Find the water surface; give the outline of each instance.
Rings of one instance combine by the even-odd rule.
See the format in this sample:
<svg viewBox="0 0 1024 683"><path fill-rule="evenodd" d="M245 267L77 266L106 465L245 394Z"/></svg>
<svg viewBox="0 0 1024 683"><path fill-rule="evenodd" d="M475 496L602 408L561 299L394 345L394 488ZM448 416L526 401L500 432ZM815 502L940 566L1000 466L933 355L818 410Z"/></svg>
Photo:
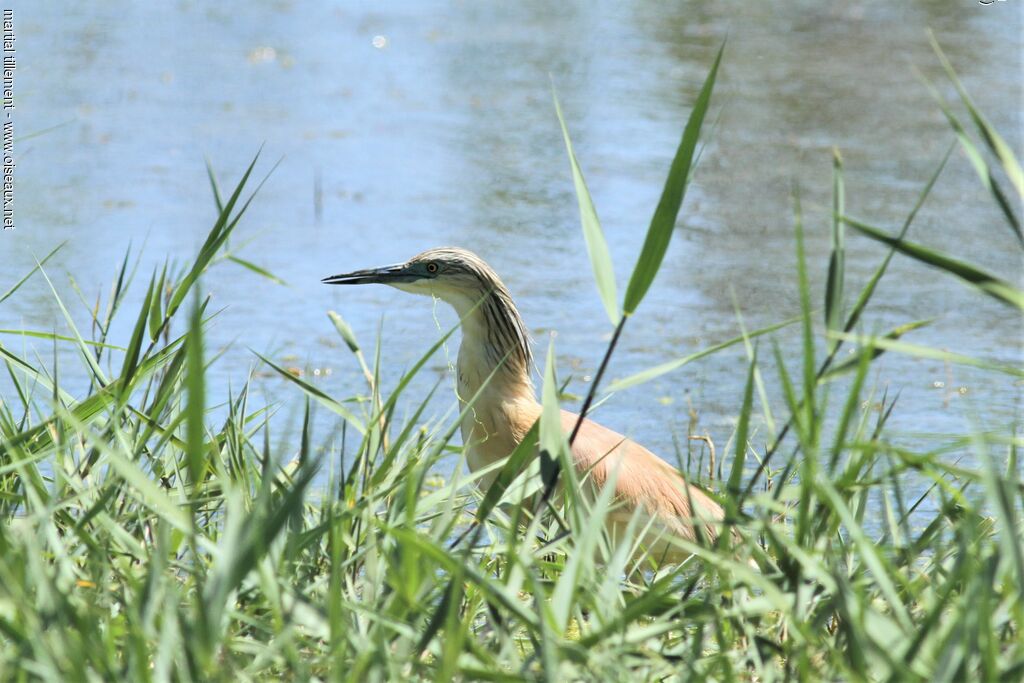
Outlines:
<svg viewBox="0 0 1024 683"><path fill-rule="evenodd" d="M950 129L920 79L929 78L951 97L925 33L932 28L976 101L1017 150L1021 150L1021 4L933 3L668 3L651 0L599 8L592 3L368 3L222 2L214 10L201 3L15 3L18 47L16 124L19 135L58 127L17 144L17 232L0 235L2 289L17 280L44 252L67 241L47 270L85 328L88 320L67 272L90 302L104 294L128 244L143 249L140 279L167 258L182 263L195 253L215 217L203 157L230 187L262 144L261 172L281 160L236 232L237 252L287 281L281 287L229 263L214 268L202 282L222 311L207 336L212 350L233 344L213 368L212 391L241 384L256 350L320 375L313 379L343 397L362 390L361 376L324 315L329 308L341 311L369 347L382 324L384 373L390 384L455 320L452 313L388 288L328 288L318 283L327 274L402 260L425 248L452 243L478 252L503 275L543 353L554 331L560 371L583 394L610 333L583 247L569 171L550 97L549 75L557 85L578 153L603 222L623 290L695 94L724 35L730 36L710 118L718 121L692 185L665 266L626 333L609 373L615 379L736 335L736 306L751 329L781 320L798 311L791 208L792 187L802 188L811 275L820 294L828 252L831 149L840 149L846 164L850 213L895 230L951 141ZM909 341L1020 366L1021 317L945 276L897 257L863 323L866 331L883 331L911 320L936 319ZM746 354L738 347L618 396L601 409L600 419L671 459L692 418L722 448L732 432L746 374ZM1006 378L893 354L869 378L878 391L902 394L892 424L910 440L983 427L1005 430L1020 417L1021 386ZM916 222L912 238L1021 282L1021 252L965 158L957 152ZM67 330L39 277L0 307L0 329ZM873 242L851 236L847 256L848 291L859 289L884 254ZM268 399L288 403L298 394L277 377L259 377L256 384ZM437 357L422 387L447 373L446 358ZM797 330L777 336L794 364ZM4 335L2 343L32 358L28 341Z"/></svg>

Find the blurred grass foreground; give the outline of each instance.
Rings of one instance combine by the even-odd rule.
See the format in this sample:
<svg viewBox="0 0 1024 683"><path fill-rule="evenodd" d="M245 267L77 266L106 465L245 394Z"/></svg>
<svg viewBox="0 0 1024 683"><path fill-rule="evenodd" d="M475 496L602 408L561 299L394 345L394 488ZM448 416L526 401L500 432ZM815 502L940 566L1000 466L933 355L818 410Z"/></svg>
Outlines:
<svg viewBox="0 0 1024 683"><path fill-rule="evenodd" d="M811 292L804 256L799 191L794 191L795 287L803 314L610 385L613 390L645 381L732 345L746 349L749 361L735 432L717 464L681 463L722 502L733 530L714 547L681 542L694 556L682 565L662 566L624 539L612 544L602 531L613 497L576 495L564 435L541 418L539 444L512 454L489 490L480 492L459 467L448 482L436 477L438 461L460 451L451 441L460 420L425 415L430 396L404 396L409 382L453 331L432 346L387 396L380 391L376 370L341 316L331 315L367 388L362 396L336 397L263 358L306 404L301 432L289 448L275 449L275 406L250 406L249 380L242 376L223 405L209 406L204 328L214 315L199 290L202 272L226 257L225 246L253 197L245 194L256 159L226 199L210 174L219 216L193 263L181 269L169 264L139 282L126 255L105 306L91 310L92 334L84 337L54 290L68 327L59 334L17 331L43 340L34 361L0 345L11 388L0 404L0 680L604 680L1021 680L1024 676L1024 564L1020 433L975 432L949 437L941 447L921 451L890 438L885 423L899 403L869 386L871 364L883 353L912 354L1021 378L1021 370L914 344L901 338L929 321L912 321L877 336L863 333L877 284L893 258L914 258L1004 304L1008 315L1021 316L1024 296L1012 282L907 239L915 217L951 154L946 154L895 232L852 217L845 206L842 160L835 154L829 274L824 292ZM720 51L692 111L621 306L617 298L611 258L557 102L598 290L618 337L656 275L676 224L721 57ZM954 138L1022 244L1016 206L1024 195L1024 175L1012 151L977 109L936 47L960 101L938 99ZM887 255L859 290L843 276L848 228L888 245ZM58 344L76 348L89 388L77 397L61 384L65 370L42 359ZM534 517L521 502L538 491L539 471L554 468L568 485L547 511ZM314 443L310 418L314 407L336 415L337 428L324 443ZM559 401L552 348L543 377L545 409ZM773 414L766 399L769 382L782 389L785 415ZM107 338L116 316L132 318L130 338ZM45 277L45 259L0 296L7 300L32 276ZM145 292L137 312L122 306L131 287ZM772 429L768 439L750 439L755 417ZM768 334L790 323L801 331L794 341ZM921 496L904 493L907 477L923 483ZM762 372L758 358L774 356L774 371Z"/></svg>

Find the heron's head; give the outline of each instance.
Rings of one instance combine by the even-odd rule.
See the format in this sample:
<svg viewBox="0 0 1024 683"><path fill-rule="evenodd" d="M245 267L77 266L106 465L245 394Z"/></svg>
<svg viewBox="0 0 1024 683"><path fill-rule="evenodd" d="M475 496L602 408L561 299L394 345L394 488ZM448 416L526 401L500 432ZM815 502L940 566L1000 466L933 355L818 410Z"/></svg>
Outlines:
<svg viewBox="0 0 1024 683"><path fill-rule="evenodd" d="M323 278L322 283L340 285L377 283L390 285L404 291L437 297L451 304L459 311L472 306L490 292L505 289L499 278L485 262L473 253L459 248L447 247L427 250L400 264L360 270Z"/></svg>
<svg viewBox="0 0 1024 683"><path fill-rule="evenodd" d="M404 291L436 297L452 305L463 322L483 335L488 360L516 373L527 388L531 386L529 376L532 360L529 333L518 312L507 289L495 272L481 259L471 252L459 248L447 247L427 250L404 263L355 271L323 278L322 283L340 285L377 283L390 285Z"/></svg>

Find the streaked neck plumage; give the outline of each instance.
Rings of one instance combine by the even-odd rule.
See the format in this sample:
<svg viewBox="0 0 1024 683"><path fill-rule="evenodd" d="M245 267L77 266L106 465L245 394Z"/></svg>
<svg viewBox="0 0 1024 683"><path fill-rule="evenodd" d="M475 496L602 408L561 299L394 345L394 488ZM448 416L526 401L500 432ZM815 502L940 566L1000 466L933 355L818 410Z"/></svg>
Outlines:
<svg viewBox="0 0 1024 683"><path fill-rule="evenodd" d="M532 360L526 328L506 290L494 288L478 302L460 298L450 301L462 319L462 335L457 364L457 395L463 408L472 402L462 419L461 428L466 460L470 470L474 472L510 454L539 414L540 407L536 400L530 375ZM488 488L497 472L491 472L478 482L484 489Z"/></svg>
<svg viewBox="0 0 1024 683"><path fill-rule="evenodd" d="M468 296L451 297L449 301L462 321L462 335L457 364L459 400L464 403L470 401L487 382L486 388L477 400L477 405L491 397L535 401L531 373L533 361L527 329L505 286L496 280L488 293L475 300Z"/></svg>

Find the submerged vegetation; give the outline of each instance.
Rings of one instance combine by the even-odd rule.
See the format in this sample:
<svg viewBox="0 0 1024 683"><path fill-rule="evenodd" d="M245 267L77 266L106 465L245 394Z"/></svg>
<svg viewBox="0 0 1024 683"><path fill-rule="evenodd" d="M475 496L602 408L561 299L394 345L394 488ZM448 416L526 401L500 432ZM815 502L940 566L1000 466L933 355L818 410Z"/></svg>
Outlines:
<svg viewBox="0 0 1024 683"><path fill-rule="evenodd" d="M478 680L1020 680L1024 675L1024 558L1019 434L967 433L936 450L913 450L889 438L885 423L898 404L867 386L871 364L883 353L921 354L1021 377L1021 371L900 341L920 320L875 337L860 333L877 286L892 258L914 258L967 283L1021 315L1022 293L1007 281L905 239L950 154L945 155L896 234L847 216L840 158L835 159L832 250L824 296L810 291L798 194L794 193L800 367L788 368L775 325L617 382L612 390L636 384L732 345L746 347L750 364L722 480L709 483L704 467L687 474L715 491L736 534L723 534L717 548L685 543L695 556L681 567L660 567L603 537L603 518L615 501L607 493L593 502L576 495L573 480L549 511L527 521L518 502L539 490L537 476L574 478L558 421L553 349L548 355L543 388L544 413L537 432L543 455L518 448L483 494L458 467L449 481L437 482L438 462L459 449L451 443L460 421L428 418L428 397L406 397L410 381L453 331L432 346L385 396L352 331L337 314L331 317L366 379L366 396L338 398L263 358L307 402L301 438L288 453L273 451L273 410L250 406L249 383L242 381L218 412L208 406L204 326L212 315L199 292L201 274L216 261L249 203L242 200L255 160L226 201L213 183L219 216L193 264L180 271L168 267L151 275L129 339L111 341L106 333L133 283L126 257L104 315L94 314L93 335L85 339L54 290L69 329L51 342L74 346L90 382L84 396L72 396L62 385L63 370L0 349L12 386L0 405L0 673L4 680ZM604 306L616 331L607 353L652 283L672 235L715 79L720 52L694 107L621 307L603 234L563 123L588 248ZM949 68L970 124L941 102L958 141L1019 238L1013 200L1024 195L1024 175L1009 148L973 105ZM890 245L888 254L855 298L844 274L847 227ZM322 448L313 442L309 420L314 402L337 415L338 431ZM771 414L764 386L773 380L783 389L786 418ZM775 433L766 443L749 439L758 404ZM908 475L926 483L924 495L908 500L902 483ZM772 378L758 362L767 352L776 359ZM824 326L819 334L815 306L824 299ZM31 272L0 298L15 296ZM969 466L949 455L967 452Z"/></svg>

